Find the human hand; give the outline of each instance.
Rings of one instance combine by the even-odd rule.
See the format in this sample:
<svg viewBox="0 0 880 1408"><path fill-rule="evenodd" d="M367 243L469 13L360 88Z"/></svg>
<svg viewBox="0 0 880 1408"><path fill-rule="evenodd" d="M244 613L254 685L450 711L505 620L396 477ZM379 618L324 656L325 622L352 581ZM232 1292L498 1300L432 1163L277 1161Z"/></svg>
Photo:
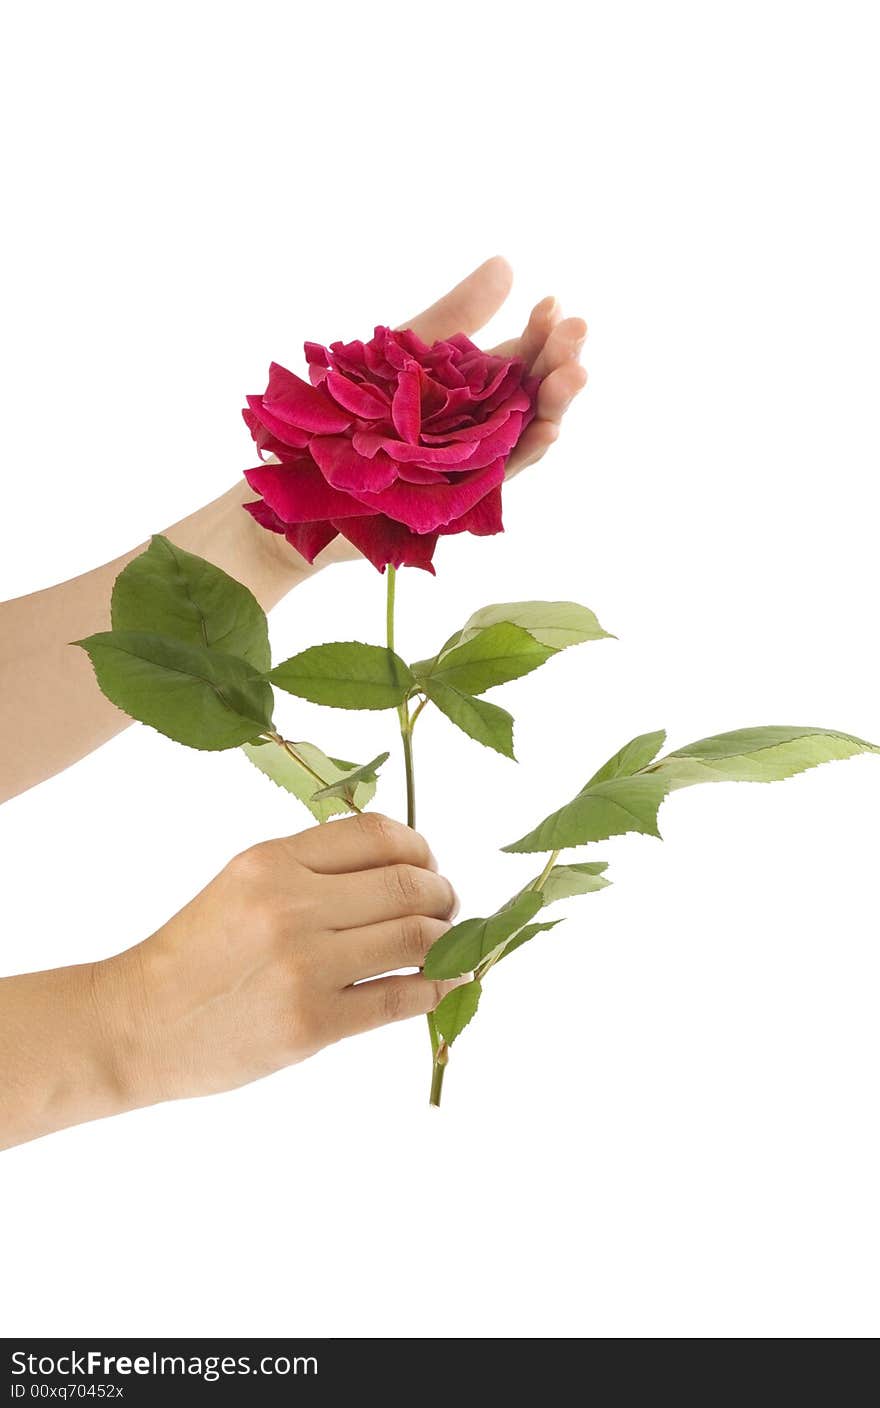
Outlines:
<svg viewBox="0 0 880 1408"><path fill-rule="evenodd" d="M487 350L496 356L521 356L531 372L542 378L538 393L536 415L511 454L505 470L508 479L541 459L559 434L563 416L578 392L586 385L587 374L579 359L588 328L581 317L563 318L555 296L548 296L534 306L522 334ZM427 344L461 331L472 337L498 310L510 292L514 272L505 259L496 255L483 263L435 304L399 326L412 328ZM315 560L316 567L360 558L360 553L340 534ZM283 538L263 534L274 539L269 550L289 560L292 551Z"/></svg>
<svg viewBox="0 0 880 1408"><path fill-rule="evenodd" d="M98 1006L111 1016L110 1036L118 1053L119 1078L132 1106L232 1089L313 1055L324 1045L393 1021L430 1012L457 982L433 982L417 974L386 976L398 968L420 967L431 944L447 929L458 902L449 881L439 875L426 842L415 832L374 812L317 827L292 837L260 844L238 856L190 903L146 942L96 967Z"/></svg>

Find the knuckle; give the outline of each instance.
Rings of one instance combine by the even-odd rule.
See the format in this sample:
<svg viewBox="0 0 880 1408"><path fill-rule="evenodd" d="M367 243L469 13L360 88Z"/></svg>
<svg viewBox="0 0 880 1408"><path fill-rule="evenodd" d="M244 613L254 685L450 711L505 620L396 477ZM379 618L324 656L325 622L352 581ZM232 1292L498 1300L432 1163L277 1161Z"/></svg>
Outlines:
<svg viewBox="0 0 880 1408"><path fill-rule="evenodd" d="M418 832L410 831L408 835L409 849L416 865L433 870L436 866L431 849L426 839Z"/></svg>
<svg viewBox="0 0 880 1408"><path fill-rule="evenodd" d="M387 883L392 900L406 909L417 904L424 891L424 884L420 870L405 863L389 867L386 873Z"/></svg>
<svg viewBox="0 0 880 1408"><path fill-rule="evenodd" d="M459 901L458 896L451 882L443 876L443 882L446 888L446 895L444 904L446 915L450 918L454 917L457 913L459 908Z"/></svg>
<svg viewBox="0 0 880 1408"><path fill-rule="evenodd" d="M265 842L249 848L235 856L226 867L227 873L236 884L259 884L265 881L270 867Z"/></svg>
<svg viewBox="0 0 880 1408"><path fill-rule="evenodd" d="M420 967L432 941L428 931L428 921L425 917L416 915L406 918L401 923L401 947L403 955L413 966Z"/></svg>
<svg viewBox="0 0 880 1408"><path fill-rule="evenodd" d="M382 998L382 1009L384 1020L388 1022L395 1021L401 1017L403 1004L402 993L399 985L392 982L385 987Z"/></svg>
<svg viewBox="0 0 880 1408"><path fill-rule="evenodd" d="M393 854L397 847L400 829L400 824L381 813L375 812L365 812L356 818L356 824L361 833L384 853Z"/></svg>

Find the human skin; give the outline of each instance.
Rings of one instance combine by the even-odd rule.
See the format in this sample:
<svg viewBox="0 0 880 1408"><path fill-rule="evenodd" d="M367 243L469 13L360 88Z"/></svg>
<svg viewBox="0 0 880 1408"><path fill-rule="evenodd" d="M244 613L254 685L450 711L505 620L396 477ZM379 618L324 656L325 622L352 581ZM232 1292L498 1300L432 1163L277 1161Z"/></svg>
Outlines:
<svg viewBox="0 0 880 1408"><path fill-rule="evenodd" d="M340 1039L432 1010L457 981L439 982L394 970L420 967L430 946L447 929L458 905L455 893L419 833L374 812L260 844L234 858L208 886L149 939L107 960L0 980L0 1150L72 1125L160 1102L229 1090L300 1061Z"/></svg>
<svg viewBox="0 0 880 1408"><path fill-rule="evenodd" d="M105 961L0 979L0 1149L65 1127L160 1101L230 1089L309 1056L326 1044L381 1024L430 1011L456 983L433 983L420 975L386 976L406 966L416 970L455 912L455 895L418 833L371 813L256 846L234 859L195 899L150 938ZM142 543L125 555L73 580L0 605L0 739L8 741L0 757L0 803L58 772L104 743L130 723L98 690L88 658L68 643L108 628L111 587L122 566L143 550ZM243 482L165 532L179 546L207 558L250 587L267 610L313 572L359 555L339 539L310 566L284 540L262 530L240 506L252 493ZM507 465L508 478L539 459L557 437L562 416L587 379L578 359L587 329L580 317L563 319L555 297L537 303L521 335L490 350L497 355L520 355L541 380L536 415ZM404 324L428 342L462 331L473 335L504 303L513 277L506 260L489 259L429 309Z"/></svg>

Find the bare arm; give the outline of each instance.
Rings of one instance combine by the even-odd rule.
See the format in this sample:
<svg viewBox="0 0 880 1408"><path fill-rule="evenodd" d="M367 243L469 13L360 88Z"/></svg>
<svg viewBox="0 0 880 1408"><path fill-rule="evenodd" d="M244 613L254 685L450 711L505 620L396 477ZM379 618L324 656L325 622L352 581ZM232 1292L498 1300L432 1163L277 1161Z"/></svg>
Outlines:
<svg viewBox="0 0 880 1408"><path fill-rule="evenodd" d="M70 581L0 605L0 803L69 766L111 738L131 722L98 691L88 657L68 643L109 628L109 604L113 583L122 566L144 548L142 543L122 557ZM345 545L332 544L311 568L285 541L261 530L240 506L254 495L244 482L167 530L172 542L208 559L248 586L266 609L321 566L356 554ZM562 415L587 378L577 358L587 329L581 318L562 319L556 300L548 297L535 306L522 334L492 351L521 355L542 380L535 418L508 463L509 476L540 458L557 436ZM496 257L483 264L442 299L406 323L428 342L460 330L475 333L501 306L510 288L512 274L505 261Z"/></svg>
<svg viewBox="0 0 880 1408"><path fill-rule="evenodd" d="M114 579L123 566L143 549L143 543L116 560L72 580L0 605L0 738L3 742L0 770L0 803L72 764L111 738L131 722L98 691L90 662L83 651L70 648L69 642L110 627L109 606ZM253 496L244 481L218 499L167 530L177 545L209 559L247 585L267 610L315 570L282 540L263 532L240 506Z"/></svg>

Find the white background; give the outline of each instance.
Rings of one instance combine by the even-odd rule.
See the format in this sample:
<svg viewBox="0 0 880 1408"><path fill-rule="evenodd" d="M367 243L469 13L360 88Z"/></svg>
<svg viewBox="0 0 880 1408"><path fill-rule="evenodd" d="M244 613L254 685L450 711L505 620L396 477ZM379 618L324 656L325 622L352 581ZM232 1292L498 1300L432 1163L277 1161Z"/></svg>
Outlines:
<svg viewBox="0 0 880 1408"><path fill-rule="evenodd" d="M589 386L548 459L509 490L505 537L442 543L437 578L405 574L398 636L403 650L422 655L485 601L566 596L588 603L620 639L582 647L495 696L518 717L518 768L427 717L418 740L422 824L472 914L505 899L532 867L495 849L538 821L632 734L666 725L675 744L751 723L814 723L880 737L876 673L878 386L877 38L871 4L343 5L177 4L31 4L6 15L2 64L2 503L0 593L16 596L104 561L224 490L254 458L238 407L274 358L299 368L302 340L370 335L374 323L402 321L495 251L512 260L518 281L491 340L517 332L533 302L550 292L589 321ZM671 798L660 816L666 842L630 836L594 849L611 862L615 888L571 906L572 920L493 975L480 1017L455 1050L442 1113L427 1110L428 1047L422 1022L380 1031L234 1095L153 1109L46 1138L0 1159L1 1327L6 1334L317 1334L366 1337L864 1337L876 1334L878 997L876 758L863 757L774 786L697 788ZM196 755L136 726L90 759L2 809L3 970L12 972L109 955L148 934L247 843L307 825L307 815L234 756ZM273 638L279 655L327 638L379 638L383 584L366 565L322 573L274 613ZM343 755L367 757L392 741L392 716L322 711L288 700L289 729ZM379 801L400 812L397 760Z"/></svg>

